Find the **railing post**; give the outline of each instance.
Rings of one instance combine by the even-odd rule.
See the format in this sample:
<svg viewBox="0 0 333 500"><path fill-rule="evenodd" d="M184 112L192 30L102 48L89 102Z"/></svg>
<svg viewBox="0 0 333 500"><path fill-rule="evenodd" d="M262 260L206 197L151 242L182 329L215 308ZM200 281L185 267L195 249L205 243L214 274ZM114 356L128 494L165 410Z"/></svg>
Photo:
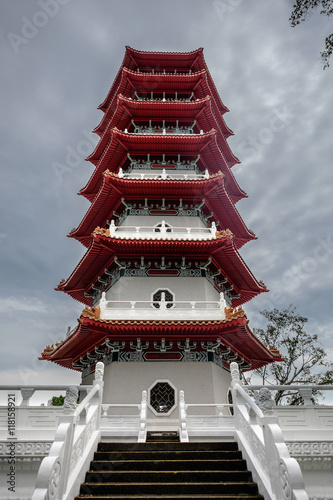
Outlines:
<svg viewBox="0 0 333 500"><path fill-rule="evenodd" d="M186 408L184 396L184 391L180 389L179 396L179 421L180 425L179 430L179 437L181 442L189 442L188 431L187 432L186 412Z"/></svg>
<svg viewBox="0 0 333 500"><path fill-rule="evenodd" d="M160 305L160 310L166 310L167 308L167 303L165 299L165 292L161 292L161 299L159 303Z"/></svg>
<svg viewBox="0 0 333 500"><path fill-rule="evenodd" d="M300 388L298 391L303 400L305 406L310 405L308 406L313 406L313 402L311 398L312 396L312 388Z"/></svg>
<svg viewBox="0 0 333 500"><path fill-rule="evenodd" d="M110 236L113 237L115 236L116 228L114 220L111 220L110 226L109 228L110 232Z"/></svg>
<svg viewBox="0 0 333 500"><path fill-rule="evenodd" d="M140 422L139 427L138 442L144 442L146 441L147 431L147 391L143 391L142 394L142 398L140 408Z"/></svg>
<svg viewBox="0 0 333 500"><path fill-rule="evenodd" d="M104 363L99 361L96 365L95 368L95 375L94 379L93 386L98 385L99 387L97 399L98 409L96 424L96 428L99 428L100 423L101 411L103 395L104 379L103 381L104 374L104 370L105 366Z"/></svg>
<svg viewBox="0 0 333 500"><path fill-rule="evenodd" d="M104 292L102 292L102 295L99 304L100 310L100 314L102 318L106 310L107 301L106 300L106 293Z"/></svg>
<svg viewBox="0 0 333 500"><path fill-rule="evenodd" d="M26 388L21 388L22 401L20 405L21 407L29 406L30 402L30 398L31 398L35 391L35 389L34 388L24 387Z"/></svg>

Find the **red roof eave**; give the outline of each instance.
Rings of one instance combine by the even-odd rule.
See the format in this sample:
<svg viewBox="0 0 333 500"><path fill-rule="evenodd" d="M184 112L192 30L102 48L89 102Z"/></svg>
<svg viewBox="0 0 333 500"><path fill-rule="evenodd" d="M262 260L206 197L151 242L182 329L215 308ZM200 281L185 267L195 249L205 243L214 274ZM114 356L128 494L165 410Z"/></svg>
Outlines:
<svg viewBox="0 0 333 500"><path fill-rule="evenodd" d="M93 173L87 184L79 193L92 201L99 189L102 181L102 174L106 169L116 172L123 164L127 158L127 152L133 155L141 154L178 154L196 157L199 153L205 167L212 173L216 173L222 170L226 177L226 186L234 203L247 196L240 188L228 166L225 158L218 144L215 130L202 134L181 135L173 134L168 134L164 135L160 134L139 134L123 133L117 129L113 129L108 144Z"/></svg>
<svg viewBox="0 0 333 500"><path fill-rule="evenodd" d="M104 269L112 265L115 254L120 259L138 259L142 254L154 258L169 254L172 247L172 256L177 257L187 256L191 258L197 258L208 259L211 255L213 264L235 285L241 297L234 300L234 307L243 304L261 292L267 291L265 287L257 281L239 254L235 246L233 236L229 231L213 240L189 240L177 239L173 240L129 239L117 239L106 235L107 230L95 230L91 244L87 251L69 278L57 286L57 290L65 292L80 302L88 305L92 305L92 299L85 296L85 292L89 291L93 283L104 273Z"/></svg>
<svg viewBox="0 0 333 500"><path fill-rule="evenodd" d="M134 199L155 198L159 199L162 195L165 199L181 197L184 202L199 203L204 197L208 209L213 211L215 217L225 229L230 229L235 236L236 247L240 248L245 242L255 238L254 234L247 229L243 220L234 205L225 188L223 174L219 173L205 180L174 180L148 180L119 178L117 174L105 172L103 176L103 182L99 191L88 211L77 229L71 232L68 236L79 239L87 248L91 241L91 234L96 226L104 227L108 218L109 220L120 204L123 197L129 202Z"/></svg>
<svg viewBox="0 0 333 500"><path fill-rule="evenodd" d="M43 354L40 359L49 360L72 369L72 363L78 360L89 352L94 352L95 347L99 347L106 339L124 341L135 340L139 336L143 342L164 338L168 341L182 341L189 337L191 342L199 337L202 342L221 340L224 344L229 346L248 362L252 363L252 370L275 361L281 361L281 357L273 355L254 335L248 326L248 322L246 316L235 319L209 322L201 321L111 321L97 320L81 315L78 328L74 333L54 349L51 353Z"/></svg>
<svg viewBox="0 0 333 500"><path fill-rule="evenodd" d="M156 116L165 119L198 119L198 123L204 123L203 128L207 131L214 129L217 131L218 139L227 161L228 166L231 167L240 161L233 155L225 136L221 131L221 121L216 116L212 107L211 97L207 96L205 98L190 102L156 101L134 101L118 94L116 108L111 118L106 125L101 139L92 154L86 159L96 165L106 148L110 135L110 131L116 127L121 130L131 127L131 119L141 118L152 119Z"/></svg>

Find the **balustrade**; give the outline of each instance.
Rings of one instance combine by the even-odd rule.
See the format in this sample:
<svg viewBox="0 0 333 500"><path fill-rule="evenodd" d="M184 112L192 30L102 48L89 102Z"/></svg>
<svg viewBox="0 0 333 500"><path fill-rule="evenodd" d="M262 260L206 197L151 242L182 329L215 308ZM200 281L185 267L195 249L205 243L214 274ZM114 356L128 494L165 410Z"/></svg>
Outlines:
<svg viewBox="0 0 333 500"><path fill-rule="evenodd" d="M194 92L192 92L189 96L185 97L180 97L178 96L178 92L175 92L170 98L170 93L162 92L164 93L158 93L150 92L150 97L146 94L143 96L139 95L135 90L134 95L135 100L140 101L155 101L168 102L166 101L175 102L189 102L193 100L194 96Z"/></svg>
<svg viewBox="0 0 333 500"><path fill-rule="evenodd" d="M110 226L110 236L113 238L147 239L168 239L172 240L176 239L197 240L201 240L214 239L216 236L216 226L213 221L211 228L180 227L173 227L166 224L163 220L160 225L155 227L149 226L116 226L112 219Z"/></svg>
<svg viewBox="0 0 333 500"><path fill-rule="evenodd" d="M177 119L175 126L170 125L166 125L165 120L163 120L162 125L152 125L152 121L149 119L149 125L137 125L132 118L132 124L134 128L134 133L139 134L163 134L161 135L171 134L186 135L194 133L194 128L196 123L195 119L192 125L184 125L180 126Z"/></svg>
<svg viewBox="0 0 333 500"><path fill-rule="evenodd" d="M160 301L155 300L143 301L114 301L106 300L105 292L103 292L102 297L99 304L100 308L100 315L101 319L167 319L194 320L201 320L205 319L216 320L221 320L225 319L225 312L226 302L221 292L219 301L165 301L165 292L162 292Z"/></svg>
<svg viewBox="0 0 333 500"><path fill-rule="evenodd" d="M181 173L177 172L177 173L170 169L163 169L154 171L144 172L134 171L140 169L134 169L129 172L123 172L122 168L120 168L118 174L119 178L129 179L152 180L201 180L205 180L209 179L209 173L207 169L204 174L199 174L195 171L186 170L188 171Z"/></svg>

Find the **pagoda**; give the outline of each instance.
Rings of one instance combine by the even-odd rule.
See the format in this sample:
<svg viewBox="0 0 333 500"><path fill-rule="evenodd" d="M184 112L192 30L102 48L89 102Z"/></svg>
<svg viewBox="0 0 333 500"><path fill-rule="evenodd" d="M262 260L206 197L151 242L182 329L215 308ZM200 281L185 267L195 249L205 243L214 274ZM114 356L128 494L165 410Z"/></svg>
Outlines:
<svg viewBox="0 0 333 500"><path fill-rule="evenodd" d="M221 100L205 62L202 49L184 53L144 52L127 47L123 62L105 100L100 106L104 116L94 132L100 136L99 143L88 159L94 167L91 177L79 194L87 198L91 204L82 221L69 235L86 247L86 252L68 279L61 281L57 288L85 305L77 326L60 344L46 347L41 358L82 373L82 383L90 384L97 361L105 362L104 401L115 403L139 402L143 390L148 391L148 404L151 426L170 425L175 418L180 389L184 391L188 403L227 403L230 380L229 364L234 360L243 372L280 360L279 354L263 345L250 330L242 305L267 289L263 283L255 278L239 254L239 248L256 237L246 226L236 208L236 203L246 195L234 178L232 167L239 162L226 141L232 133L222 117L228 110Z"/></svg>

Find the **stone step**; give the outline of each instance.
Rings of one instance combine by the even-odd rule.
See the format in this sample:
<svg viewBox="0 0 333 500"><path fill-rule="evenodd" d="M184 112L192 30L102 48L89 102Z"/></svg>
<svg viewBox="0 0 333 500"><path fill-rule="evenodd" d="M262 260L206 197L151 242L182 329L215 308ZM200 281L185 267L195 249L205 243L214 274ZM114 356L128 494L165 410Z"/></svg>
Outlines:
<svg viewBox="0 0 333 500"><path fill-rule="evenodd" d="M193 449L191 450L180 450L182 449L167 451L169 450L156 450L134 451L135 452L127 451L121 451L123 450L108 452L95 452L94 457L94 461L111 461L142 460L191 460L196 459L209 460L229 460L242 459L241 451L236 450L232 451L224 450L215 450L211 451L207 450L203 451Z"/></svg>
<svg viewBox="0 0 333 500"><path fill-rule="evenodd" d="M190 484L175 482L169 482L165 483L161 482L147 483L142 482L136 483L116 483L110 482L108 483L85 483L81 485L80 495L90 496L92 498L96 498L96 496L107 495L111 493L115 496L120 494L122 499L124 495L139 494L141 498L145 495L158 495L163 498L167 495L174 495L213 494L217 495L234 494L238 496L241 494L248 494L257 495L258 492L256 483L250 482L228 482L200 483L191 482Z"/></svg>
<svg viewBox="0 0 333 500"><path fill-rule="evenodd" d="M184 500L193 499L208 500L212 499L219 500L264 500L263 496L259 494L252 495L252 494L227 494L225 495L205 494L175 495L145 495L144 497L141 495L114 495L110 494L110 495L97 496L97 495L93 497L89 496L81 495L75 498L75 500L81 500L89 498L96 500L159 500L163 499L172 500Z"/></svg>
<svg viewBox="0 0 333 500"><path fill-rule="evenodd" d="M174 500L186 500L194 498L205 500L213 499L218 500L264 500L264 497L261 495L243 494L239 494L213 495L201 493L200 495L194 495L196 494L188 495L145 495L143 498L142 495L110 495L96 496L92 497L89 495L81 495L74 500L81 500L89 498L99 500L113 500L111 499L120 500L159 500L163 499Z"/></svg>
<svg viewBox="0 0 333 500"><path fill-rule="evenodd" d="M179 437L177 432L173 431L153 431L147 433L147 437L146 442L179 442Z"/></svg>
<svg viewBox="0 0 333 500"><path fill-rule="evenodd" d="M171 471L91 471L86 474L86 483L112 483L112 484L129 482L132 483L193 483L206 483L247 482L251 482L252 477L250 471L221 471L223 470L208 471L188 470L184 471L175 470Z"/></svg>
<svg viewBox="0 0 333 500"><path fill-rule="evenodd" d="M98 443L97 452L122 451L146 451L161 450L165 449L169 451L171 450L192 451L206 451L223 450L227 451L232 450L238 450L237 443L235 442L190 442L186 443L182 442L170 442L155 442L135 443L137 442L129 443L105 442Z"/></svg>
<svg viewBox="0 0 333 500"><path fill-rule="evenodd" d="M114 471L119 470L128 471L135 470L139 471L168 470L182 470L180 471L191 470L211 471L218 470L246 470L246 461L243 459L204 459L197 459L197 458L189 460L180 458L172 460L167 459L151 460L153 459L129 460L97 461L92 461L91 464L90 470L95 471Z"/></svg>
<svg viewBox="0 0 333 500"><path fill-rule="evenodd" d="M175 441L175 436L168 437L160 435L161 440L142 443L99 443L98 449L87 473L85 481L81 486L80 494L75 500L83 500L88 498L92 500L131 499L165 499L176 500L190 498L236 500L264 500L258 493L257 485L253 482L251 473L247 470L246 463L234 442L201 442L181 443Z"/></svg>

